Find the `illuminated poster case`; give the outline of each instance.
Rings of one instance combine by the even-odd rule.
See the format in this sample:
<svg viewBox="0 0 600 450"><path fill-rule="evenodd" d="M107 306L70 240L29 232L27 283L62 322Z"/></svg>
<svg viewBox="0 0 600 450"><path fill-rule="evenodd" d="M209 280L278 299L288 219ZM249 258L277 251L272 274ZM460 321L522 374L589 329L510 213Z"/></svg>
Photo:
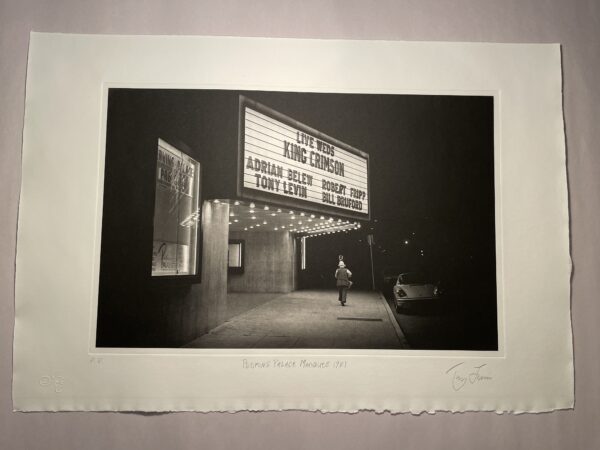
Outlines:
<svg viewBox="0 0 600 450"><path fill-rule="evenodd" d="M200 191L200 164L192 158L159 138L158 143L156 168L152 262L151 273L153 277L178 276L192 276L198 274L198 224L200 217L199 203Z"/></svg>
<svg viewBox="0 0 600 450"><path fill-rule="evenodd" d="M238 165L238 195L245 198L357 219L370 220L370 183L368 154L248 98L240 95L240 135Z"/></svg>

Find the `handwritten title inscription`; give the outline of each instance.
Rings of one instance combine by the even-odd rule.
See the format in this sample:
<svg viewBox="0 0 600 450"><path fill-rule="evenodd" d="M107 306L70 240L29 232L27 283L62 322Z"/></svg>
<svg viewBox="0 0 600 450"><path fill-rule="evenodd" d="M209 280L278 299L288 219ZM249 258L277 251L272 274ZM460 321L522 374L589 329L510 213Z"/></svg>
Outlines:
<svg viewBox="0 0 600 450"><path fill-rule="evenodd" d="M272 359L258 359L254 360L244 359L242 361L242 368L249 370L282 369L313 369L317 370L330 369L348 369L348 360L332 359L323 360L310 359L306 358L297 360L293 359L284 359L274 358Z"/></svg>
<svg viewBox="0 0 600 450"><path fill-rule="evenodd" d="M325 141L254 110L247 106L245 110L244 161L244 187L251 189L303 200L331 207L365 214L369 213L368 170L367 159Z"/></svg>

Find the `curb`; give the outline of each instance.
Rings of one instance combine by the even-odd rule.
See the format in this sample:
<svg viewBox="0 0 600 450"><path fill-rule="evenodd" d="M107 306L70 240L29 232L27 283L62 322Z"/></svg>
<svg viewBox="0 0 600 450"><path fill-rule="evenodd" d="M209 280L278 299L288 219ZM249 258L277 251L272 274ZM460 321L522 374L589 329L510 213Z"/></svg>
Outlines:
<svg viewBox="0 0 600 450"><path fill-rule="evenodd" d="M389 305L387 300L380 291L378 291L379 297L383 303L385 307L393 327L400 342L403 349L410 349L410 346L406 338L406 337L396 319Z"/></svg>

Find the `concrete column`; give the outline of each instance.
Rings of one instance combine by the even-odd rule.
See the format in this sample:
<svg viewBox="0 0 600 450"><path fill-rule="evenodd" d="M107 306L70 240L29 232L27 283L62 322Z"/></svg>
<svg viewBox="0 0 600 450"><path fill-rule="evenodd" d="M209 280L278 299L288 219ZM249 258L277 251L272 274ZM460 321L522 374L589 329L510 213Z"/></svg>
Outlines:
<svg viewBox="0 0 600 450"><path fill-rule="evenodd" d="M202 278L201 283L198 287L200 292L196 291L196 297L199 307L196 311L197 335L203 334L225 321L227 306L227 262L229 218L229 205L225 203L216 203L205 201L202 208Z"/></svg>

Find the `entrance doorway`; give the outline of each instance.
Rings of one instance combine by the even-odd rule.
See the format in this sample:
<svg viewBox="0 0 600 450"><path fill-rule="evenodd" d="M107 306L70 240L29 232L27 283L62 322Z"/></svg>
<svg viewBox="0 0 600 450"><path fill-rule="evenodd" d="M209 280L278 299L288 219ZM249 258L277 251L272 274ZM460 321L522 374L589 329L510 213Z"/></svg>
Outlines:
<svg viewBox="0 0 600 450"><path fill-rule="evenodd" d="M305 269L301 270L301 264L297 265L299 271L298 282L299 289L335 289L335 282L334 275L339 259L339 255L343 255L343 260L352 273L353 289L371 290L371 274L369 248L364 235L358 232L342 232L306 238L304 247L305 251ZM300 250L297 257L302 258ZM301 249L301 244L296 246Z"/></svg>

